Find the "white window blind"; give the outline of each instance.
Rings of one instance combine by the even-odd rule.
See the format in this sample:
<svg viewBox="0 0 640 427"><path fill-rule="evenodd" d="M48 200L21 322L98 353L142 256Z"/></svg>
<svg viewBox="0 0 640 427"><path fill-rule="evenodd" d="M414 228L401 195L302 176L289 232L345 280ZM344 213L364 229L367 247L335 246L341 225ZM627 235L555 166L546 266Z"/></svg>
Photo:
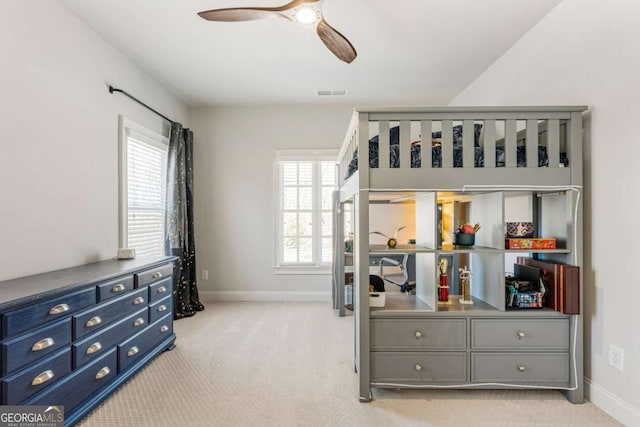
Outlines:
<svg viewBox="0 0 640 427"><path fill-rule="evenodd" d="M277 255L276 264L281 267L291 266L326 267L332 262L332 239L333 229L332 194L336 187L335 162L333 155L323 155L310 153L305 155L280 155L276 163L278 210L277 217Z"/></svg>
<svg viewBox="0 0 640 427"><path fill-rule="evenodd" d="M135 249L138 257L164 255L165 225L165 208L167 149L166 138L146 130L142 133L140 128L134 129L134 125L125 120L122 139L124 144L121 148L121 193L122 212L121 216L121 246Z"/></svg>

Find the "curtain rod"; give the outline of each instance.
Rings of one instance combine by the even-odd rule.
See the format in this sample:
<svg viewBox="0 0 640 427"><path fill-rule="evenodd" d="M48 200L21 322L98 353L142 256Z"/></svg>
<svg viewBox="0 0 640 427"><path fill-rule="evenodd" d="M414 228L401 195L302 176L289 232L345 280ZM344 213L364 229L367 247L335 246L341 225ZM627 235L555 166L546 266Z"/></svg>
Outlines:
<svg viewBox="0 0 640 427"><path fill-rule="evenodd" d="M114 86L109 85L109 92L113 94L115 92L119 92L133 100L162 118L171 123L174 123L174 121L159 112L125 91L117 88L112 87Z"/></svg>

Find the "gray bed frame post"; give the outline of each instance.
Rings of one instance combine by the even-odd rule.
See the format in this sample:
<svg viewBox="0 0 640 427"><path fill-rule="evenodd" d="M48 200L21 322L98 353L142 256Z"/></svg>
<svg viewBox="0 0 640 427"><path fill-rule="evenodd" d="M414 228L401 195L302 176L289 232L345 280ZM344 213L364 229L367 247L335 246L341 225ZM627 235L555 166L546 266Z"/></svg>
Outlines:
<svg viewBox="0 0 640 427"><path fill-rule="evenodd" d="M568 138L569 142L567 149L569 159L579 159L571 163L571 184L578 188L578 192L572 192L573 196L567 202L576 207L575 229L569 232L575 245L573 253L575 257L572 261L574 265L581 266L579 273L579 281L583 290L580 294L580 314L571 316L571 336L583 337L584 289L583 242L583 172L582 168L583 154L583 130L582 111L571 112L571 121ZM564 396L573 403L584 403L584 377L583 354L583 339L578 339L571 343L574 347L575 363L575 370L571 373L570 384L576 384L575 390L568 390ZM569 216L573 213L569 208Z"/></svg>
<svg viewBox="0 0 640 427"><path fill-rule="evenodd" d="M366 165L357 170L358 191L354 197L354 229L356 237L354 241L354 285L355 313L356 348L355 353L359 384L359 400L366 402L371 400L369 353L370 344L369 299L369 170L369 131L369 115L365 113L358 113L357 133L359 165Z"/></svg>

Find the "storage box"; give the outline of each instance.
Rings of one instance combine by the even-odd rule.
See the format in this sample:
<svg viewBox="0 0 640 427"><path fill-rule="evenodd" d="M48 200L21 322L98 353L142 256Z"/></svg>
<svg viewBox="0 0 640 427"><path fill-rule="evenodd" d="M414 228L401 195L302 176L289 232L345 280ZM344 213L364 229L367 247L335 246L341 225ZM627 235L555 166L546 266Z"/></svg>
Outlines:
<svg viewBox="0 0 640 427"><path fill-rule="evenodd" d="M386 302L386 299L385 292L370 292L369 295L369 306L372 307L384 307Z"/></svg>
<svg viewBox="0 0 640 427"><path fill-rule="evenodd" d="M508 238L504 240L506 249L520 249L524 250L531 249L556 249L556 238Z"/></svg>

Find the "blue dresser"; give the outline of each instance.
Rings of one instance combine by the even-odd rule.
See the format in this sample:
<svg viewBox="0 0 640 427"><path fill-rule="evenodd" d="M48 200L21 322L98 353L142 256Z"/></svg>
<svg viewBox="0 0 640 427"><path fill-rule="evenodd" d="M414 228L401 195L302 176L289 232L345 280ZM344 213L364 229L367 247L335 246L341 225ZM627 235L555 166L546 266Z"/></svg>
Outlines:
<svg viewBox="0 0 640 427"><path fill-rule="evenodd" d="M73 425L161 352L174 347L175 335L173 331L173 281L174 257L159 257L128 260L111 260L0 282L0 404L5 405L64 405L65 425Z"/></svg>

